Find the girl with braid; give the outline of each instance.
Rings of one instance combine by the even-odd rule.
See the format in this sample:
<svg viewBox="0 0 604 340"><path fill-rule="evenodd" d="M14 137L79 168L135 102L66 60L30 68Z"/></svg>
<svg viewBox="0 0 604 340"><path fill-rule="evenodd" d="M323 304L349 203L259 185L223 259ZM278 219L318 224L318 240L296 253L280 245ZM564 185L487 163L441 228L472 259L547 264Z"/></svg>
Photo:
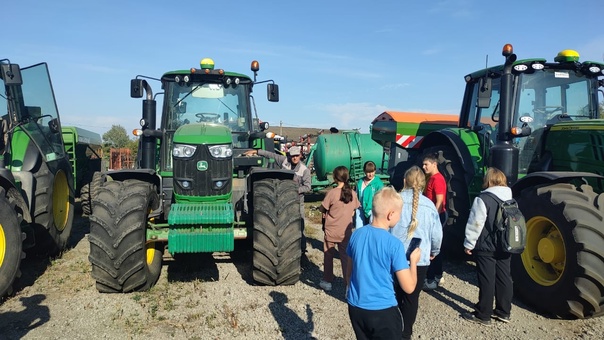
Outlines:
<svg viewBox="0 0 604 340"><path fill-rule="evenodd" d="M346 166L337 166L333 172L333 177L336 187L328 191L319 209L324 214L324 271L323 278L320 282L320 287L324 290L329 292L332 288L332 282L334 278L333 267L334 254L337 248L341 261L344 283L348 286L350 274L348 271L348 257L346 253L347 245L352 233L354 215L356 210L360 205L356 192L351 187L349 183L349 172Z"/></svg>
<svg viewBox="0 0 604 340"><path fill-rule="evenodd" d="M422 240L420 246L421 256L417 266L417 284L414 291L410 294L404 293L399 286L395 284L395 291L398 305L403 317L403 339L410 339L413 331L412 327L416 319L418 308L419 298L431 259L439 254L442 238L442 227L438 213L433 202L422 194L426 184L424 172L417 166L413 166L405 172L403 190L399 193L403 200L403 204L400 221L390 230L392 235L399 239L407 249L412 238L418 238Z"/></svg>

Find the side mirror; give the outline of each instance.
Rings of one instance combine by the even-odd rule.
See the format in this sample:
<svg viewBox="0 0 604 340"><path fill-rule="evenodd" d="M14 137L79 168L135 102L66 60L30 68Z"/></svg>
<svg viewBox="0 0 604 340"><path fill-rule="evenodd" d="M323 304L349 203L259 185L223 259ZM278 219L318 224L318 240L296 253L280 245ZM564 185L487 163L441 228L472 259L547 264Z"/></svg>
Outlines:
<svg viewBox="0 0 604 340"><path fill-rule="evenodd" d="M485 76L485 77L481 78L479 82L478 97L477 108L486 108L490 107L490 103L492 92L491 82L491 78Z"/></svg>
<svg viewBox="0 0 604 340"><path fill-rule="evenodd" d="M279 88L277 84L269 84L271 83L267 84L267 95L268 101L273 102L278 102L279 100Z"/></svg>
<svg viewBox="0 0 604 340"><path fill-rule="evenodd" d="M0 64L2 73L0 78L4 79L4 85L22 85L22 81L21 72L18 64Z"/></svg>
<svg viewBox="0 0 604 340"><path fill-rule="evenodd" d="M524 123L521 127L521 131L520 135L517 135L517 137L526 137L531 135L532 131L531 127L529 127L527 123Z"/></svg>
<svg viewBox="0 0 604 340"><path fill-rule="evenodd" d="M131 79L130 94L131 98L142 98L144 94L144 92L143 79Z"/></svg>
<svg viewBox="0 0 604 340"><path fill-rule="evenodd" d="M58 133L60 130L59 123L57 118L54 118L48 122L48 124L49 128L52 133Z"/></svg>
<svg viewBox="0 0 604 340"><path fill-rule="evenodd" d="M177 113L183 114L187 112L187 103L183 101L179 101L177 105L176 104L176 109ZM225 115L227 114L226 112Z"/></svg>

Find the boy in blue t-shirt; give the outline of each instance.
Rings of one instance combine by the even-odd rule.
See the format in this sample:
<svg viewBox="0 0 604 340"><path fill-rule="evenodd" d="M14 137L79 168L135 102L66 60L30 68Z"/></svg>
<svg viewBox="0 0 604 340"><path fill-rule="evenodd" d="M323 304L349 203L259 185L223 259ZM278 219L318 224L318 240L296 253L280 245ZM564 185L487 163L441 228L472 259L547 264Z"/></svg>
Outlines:
<svg viewBox="0 0 604 340"><path fill-rule="evenodd" d="M412 293L416 287L417 281L416 265L420 257L419 247L411 253L409 264L406 258L403 243L389 233L388 229L394 226L400 218L403 203L400 195L391 187L386 187L377 192L373 199L372 208L373 222L368 225L353 232L347 248L347 253L350 258L349 265L351 274L347 296L349 316L357 339L369 339L374 338L397 339L402 338L403 323L394 292L394 276L405 293Z"/></svg>

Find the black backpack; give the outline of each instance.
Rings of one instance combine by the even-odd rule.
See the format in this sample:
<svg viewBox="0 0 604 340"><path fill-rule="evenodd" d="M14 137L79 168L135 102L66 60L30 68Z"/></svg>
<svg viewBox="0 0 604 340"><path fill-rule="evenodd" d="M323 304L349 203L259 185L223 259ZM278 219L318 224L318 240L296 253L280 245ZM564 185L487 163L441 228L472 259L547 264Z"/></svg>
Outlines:
<svg viewBox="0 0 604 340"><path fill-rule="evenodd" d="M491 197L498 204L498 208L494 223L495 229L493 232L494 240L497 250L513 254L519 254L523 252L526 244L526 236L527 232L525 219L517 204L516 200L512 199L503 201L493 194L489 192L483 192L480 196L482 200L484 195Z"/></svg>

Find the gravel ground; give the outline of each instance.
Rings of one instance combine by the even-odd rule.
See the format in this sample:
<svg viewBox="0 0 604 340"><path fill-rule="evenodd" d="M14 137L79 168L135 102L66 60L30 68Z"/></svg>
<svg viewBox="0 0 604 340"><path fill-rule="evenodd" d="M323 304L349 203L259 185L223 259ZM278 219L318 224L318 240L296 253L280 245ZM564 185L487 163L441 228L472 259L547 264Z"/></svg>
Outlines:
<svg viewBox="0 0 604 340"><path fill-rule="evenodd" d="M177 261L166 257L159 283L148 292L124 294L101 294L96 291L87 257L89 250L87 217L78 217L75 225L72 246L61 258L52 260L29 258L22 263L23 276L16 285L16 294L0 304L0 339L142 339L147 338L206 339L353 339L354 335L348 319L340 268L336 260L335 272L338 276L330 293L323 292L318 286L322 271L322 234L315 209L307 209L306 229L308 247L300 282L292 286L275 287L255 286L251 279L251 251L244 249L233 252L190 256ZM461 313L472 308L478 294L473 264L464 262L445 262L445 283L436 292L421 294L419 315L415 327L414 339L602 339L604 335L604 318L581 320L550 319L536 313L515 298L511 323L494 322L489 326L476 325L460 318ZM307 207L315 206L319 203L307 203Z"/></svg>

